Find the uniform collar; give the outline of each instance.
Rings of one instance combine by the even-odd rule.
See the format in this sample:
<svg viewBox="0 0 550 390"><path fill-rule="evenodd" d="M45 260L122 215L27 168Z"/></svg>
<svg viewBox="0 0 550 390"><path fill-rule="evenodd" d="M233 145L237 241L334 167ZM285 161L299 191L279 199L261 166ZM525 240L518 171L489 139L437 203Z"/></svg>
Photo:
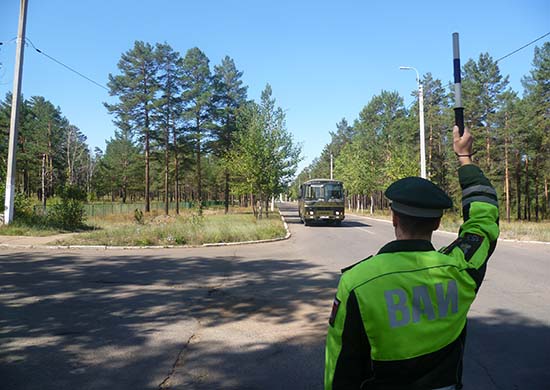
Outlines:
<svg viewBox="0 0 550 390"><path fill-rule="evenodd" d="M435 251L435 249L430 241L417 239L411 240L396 240L392 241L385 245L379 250L378 254L398 252L424 251Z"/></svg>

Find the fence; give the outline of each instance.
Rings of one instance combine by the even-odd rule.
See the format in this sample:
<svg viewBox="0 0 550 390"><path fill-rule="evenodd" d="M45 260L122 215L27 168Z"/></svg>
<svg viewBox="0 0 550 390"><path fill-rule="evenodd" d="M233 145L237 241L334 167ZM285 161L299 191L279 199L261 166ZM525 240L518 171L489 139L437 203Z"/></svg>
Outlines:
<svg viewBox="0 0 550 390"><path fill-rule="evenodd" d="M145 207L145 203L114 203L88 203L84 204L85 215L88 217L94 217L118 214L133 214L136 209L144 211ZM161 202L150 202L150 210L164 212L165 203ZM189 209L195 207L196 204L192 202L179 202L179 209ZM204 207L211 207L223 205L223 201L204 201L203 203ZM169 202L169 211L175 211L176 207L176 202ZM42 213L42 206L34 206L35 213Z"/></svg>
<svg viewBox="0 0 550 390"><path fill-rule="evenodd" d="M145 203L107 203L103 204L93 203L84 205L86 216L90 217L103 216L117 214L131 214L137 209L144 211L145 207ZM150 202L150 210L164 212L165 204L161 202ZM192 202L179 202L179 209L189 209L194 207L197 205ZM204 207L210 207L223 205L223 201L205 201L203 203ZM176 202L169 202L169 211L176 211Z"/></svg>

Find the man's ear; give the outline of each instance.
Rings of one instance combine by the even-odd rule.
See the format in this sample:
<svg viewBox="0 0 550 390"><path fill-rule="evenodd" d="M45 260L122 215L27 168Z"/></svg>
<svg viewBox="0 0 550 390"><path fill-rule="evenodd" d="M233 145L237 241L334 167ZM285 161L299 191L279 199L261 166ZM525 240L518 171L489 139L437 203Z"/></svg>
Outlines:
<svg viewBox="0 0 550 390"><path fill-rule="evenodd" d="M433 231L435 231L439 228L441 221L441 217L439 218L434 222L434 226Z"/></svg>
<svg viewBox="0 0 550 390"><path fill-rule="evenodd" d="M392 217L392 221L393 227L396 227L398 223L399 219L399 217L395 214L391 208L390 207Z"/></svg>

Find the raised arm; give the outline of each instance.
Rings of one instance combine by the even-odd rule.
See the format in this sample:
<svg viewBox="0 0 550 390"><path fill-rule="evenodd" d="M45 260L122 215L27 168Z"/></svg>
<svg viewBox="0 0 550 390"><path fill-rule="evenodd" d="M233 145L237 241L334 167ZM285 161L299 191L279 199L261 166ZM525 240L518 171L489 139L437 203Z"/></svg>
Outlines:
<svg viewBox="0 0 550 390"><path fill-rule="evenodd" d="M460 184L462 191L462 208L464 221L460 229L458 239L445 249L444 253L462 258L466 261L471 268L469 273L476 282L478 289L481 284L485 273L486 262L495 248L499 232L499 216L497 194L490 182L484 175L480 168L474 165L471 158L473 139L469 129L465 129L463 136L459 135L458 129L456 125L453 129L453 148L458 157L461 166L458 171Z"/></svg>

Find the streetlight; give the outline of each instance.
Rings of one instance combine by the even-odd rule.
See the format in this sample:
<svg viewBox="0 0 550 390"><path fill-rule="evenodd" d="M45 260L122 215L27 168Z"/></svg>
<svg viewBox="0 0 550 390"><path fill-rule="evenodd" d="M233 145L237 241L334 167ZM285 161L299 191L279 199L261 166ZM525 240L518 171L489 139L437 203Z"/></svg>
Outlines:
<svg viewBox="0 0 550 390"><path fill-rule="evenodd" d="M419 110L420 132L420 154L421 176L422 178L426 178L426 172L425 149L425 143L424 120L423 97L423 87L420 82L419 73L416 68L407 66L400 66L399 69L402 70L414 70L416 73L416 79L418 87L419 103Z"/></svg>

